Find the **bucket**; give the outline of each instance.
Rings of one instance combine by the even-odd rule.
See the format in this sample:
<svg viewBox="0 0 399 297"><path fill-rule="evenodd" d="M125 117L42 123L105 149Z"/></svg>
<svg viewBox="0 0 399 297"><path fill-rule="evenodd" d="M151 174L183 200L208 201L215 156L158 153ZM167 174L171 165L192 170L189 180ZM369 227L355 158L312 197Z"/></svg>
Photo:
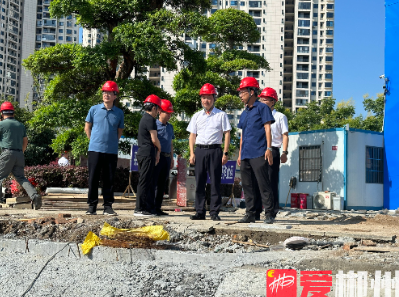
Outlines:
<svg viewBox="0 0 399 297"><path fill-rule="evenodd" d="M307 207L307 198L308 194L304 193L300 193L299 196L300 205L299 206L300 209L306 209Z"/></svg>
<svg viewBox="0 0 399 297"><path fill-rule="evenodd" d="M333 196L333 210L344 210L344 197L339 196L335 196L334 198Z"/></svg>
<svg viewBox="0 0 399 297"><path fill-rule="evenodd" d="M299 208L299 193L291 193L291 208Z"/></svg>

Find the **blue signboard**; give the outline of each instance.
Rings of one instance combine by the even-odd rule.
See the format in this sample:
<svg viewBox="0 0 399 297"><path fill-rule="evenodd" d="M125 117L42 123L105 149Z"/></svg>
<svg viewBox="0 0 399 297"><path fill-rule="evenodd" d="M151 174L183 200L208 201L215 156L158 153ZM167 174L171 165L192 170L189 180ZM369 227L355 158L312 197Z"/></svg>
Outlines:
<svg viewBox="0 0 399 297"><path fill-rule="evenodd" d="M236 169L236 161L229 161L224 165L223 165L222 169L221 184L234 184L235 173ZM207 183L209 184L211 183L209 175L208 176Z"/></svg>
<svg viewBox="0 0 399 297"><path fill-rule="evenodd" d="M131 172L136 171L138 171L138 164L136 156L138 151L138 146L136 145L132 145L131 150L131 159L130 170Z"/></svg>

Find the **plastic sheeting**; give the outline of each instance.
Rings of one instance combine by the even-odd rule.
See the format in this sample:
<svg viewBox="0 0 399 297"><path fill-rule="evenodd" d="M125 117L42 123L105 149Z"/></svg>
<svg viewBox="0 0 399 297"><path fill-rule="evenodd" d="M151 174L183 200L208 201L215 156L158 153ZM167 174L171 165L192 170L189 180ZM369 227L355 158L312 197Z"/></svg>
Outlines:
<svg viewBox="0 0 399 297"><path fill-rule="evenodd" d="M384 136L385 162L384 171L384 208L391 209L395 209L399 208L399 156L398 152L399 144L398 130L399 96L399 59L398 55L399 43L399 4L398 0L385 0L386 15L385 32L385 75L389 80L387 88L389 91L386 97Z"/></svg>

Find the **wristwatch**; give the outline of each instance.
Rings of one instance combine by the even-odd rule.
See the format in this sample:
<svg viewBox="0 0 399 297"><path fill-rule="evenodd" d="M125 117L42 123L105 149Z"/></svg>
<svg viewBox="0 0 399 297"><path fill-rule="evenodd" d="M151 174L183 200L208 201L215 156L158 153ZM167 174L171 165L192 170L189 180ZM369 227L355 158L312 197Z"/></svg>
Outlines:
<svg viewBox="0 0 399 297"><path fill-rule="evenodd" d="M227 156L228 156L229 153L228 152L224 152L224 155Z"/></svg>
<svg viewBox="0 0 399 297"><path fill-rule="evenodd" d="M288 151L282 151L282 153L288 155Z"/></svg>
<svg viewBox="0 0 399 297"><path fill-rule="evenodd" d="M267 150L272 151L274 150L270 147L268 147Z"/></svg>

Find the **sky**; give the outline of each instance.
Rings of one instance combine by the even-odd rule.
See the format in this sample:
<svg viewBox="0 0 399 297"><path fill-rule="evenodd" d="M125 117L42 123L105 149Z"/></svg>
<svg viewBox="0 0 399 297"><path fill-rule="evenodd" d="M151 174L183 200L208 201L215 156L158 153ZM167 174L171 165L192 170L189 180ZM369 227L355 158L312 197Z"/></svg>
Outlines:
<svg viewBox="0 0 399 297"><path fill-rule="evenodd" d="M353 99L355 103L357 115L362 114L366 117L367 113L362 106L363 95L368 94L372 97L376 97L377 93L382 93L383 80L378 77L384 73L384 54L385 32L385 11L384 0L335 0L335 22L334 49L333 96L337 102L344 100Z"/></svg>

